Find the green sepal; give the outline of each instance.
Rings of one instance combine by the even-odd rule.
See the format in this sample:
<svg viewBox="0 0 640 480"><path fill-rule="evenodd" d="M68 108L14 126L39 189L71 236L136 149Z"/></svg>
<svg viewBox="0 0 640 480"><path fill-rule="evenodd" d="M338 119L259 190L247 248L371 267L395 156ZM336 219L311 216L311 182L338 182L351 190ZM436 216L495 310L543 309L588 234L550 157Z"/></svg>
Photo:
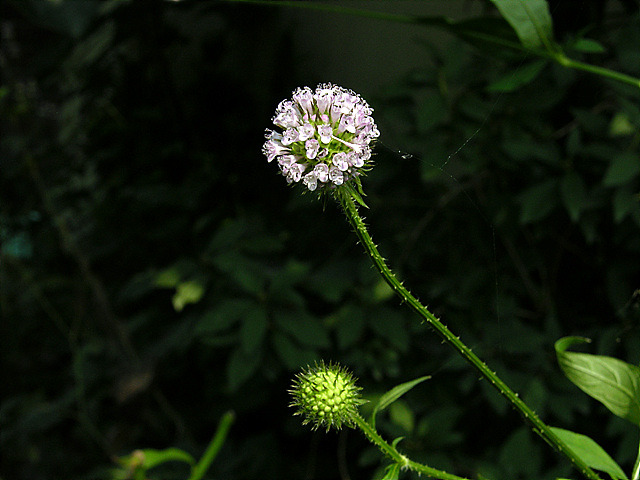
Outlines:
<svg viewBox="0 0 640 480"><path fill-rule="evenodd" d="M381 480L398 480L400 471L401 469L400 465L397 463L393 463L395 464L390 465L386 468L386 472L384 476Z"/></svg>

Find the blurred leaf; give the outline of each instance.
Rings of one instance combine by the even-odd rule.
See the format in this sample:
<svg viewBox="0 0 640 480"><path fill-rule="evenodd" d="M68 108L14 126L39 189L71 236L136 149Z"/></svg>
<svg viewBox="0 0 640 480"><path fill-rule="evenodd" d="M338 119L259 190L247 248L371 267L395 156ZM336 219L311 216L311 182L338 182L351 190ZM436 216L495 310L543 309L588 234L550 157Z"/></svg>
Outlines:
<svg viewBox="0 0 640 480"><path fill-rule="evenodd" d="M552 431L580 458L591 468L602 471L610 475L613 480L628 480L624 472L620 467L596 442L587 436L559 428L551 427Z"/></svg>
<svg viewBox="0 0 640 480"><path fill-rule="evenodd" d="M531 434L529 430L525 428L520 428L510 435L501 448L498 458L499 463L504 467L507 472L507 478L538 478L541 467L541 455L538 443L532 443Z"/></svg>
<svg viewBox="0 0 640 480"><path fill-rule="evenodd" d="M378 412L382 411L406 393L419 384L431 378L430 376L424 376L414 380L398 385L381 396L373 406L373 411L369 421L375 428L375 418Z"/></svg>
<svg viewBox="0 0 640 480"><path fill-rule="evenodd" d="M193 280L179 283L176 289L176 291L172 299L172 301L175 311L181 312L186 305L199 302L204 294L204 286L198 281Z"/></svg>
<svg viewBox="0 0 640 480"><path fill-rule="evenodd" d="M557 179L550 179L531 187L521 194L519 199L522 205L520 216L520 224L526 224L535 223L546 217L556 206L556 195Z"/></svg>
<svg viewBox="0 0 640 480"><path fill-rule="evenodd" d="M214 308L203 314L198 321L196 328L196 333L201 336L211 335L223 330L227 329L239 321L247 312L255 308L255 304L252 300L246 299L224 299L215 305Z"/></svg>
<svg viewBox="0 0 640 480"><path fill-rule="evenodd" d="M50 29L77 39L81 37L85 32L99 12L99 9L102 2L99 0L84 0L80 2L59 1L25 0L16 3L36 22Z"/></svg>
<svg viewBox="0 0 640 480"><path fill-rule="evenodd" d="M306 345L317 348L328 348L331 344L327 331L320 321L304 312L297 313L280 313L275 316L275 323L280 329L288 333L300 343Z"/></svg>
<svg viewBox="0 0 640 480"><path fill-rule="evenodd" d="M490 84L487 88L489 91L496 92L496 91L509 92L516 90L521 87L532 82L547 64L547 60L537 60L520 67L513 71L508 73Z"/></svg>
<svg viewBox="0 0 640 480"><path fill-rule="evenodd" d="M629 117L623 112L617 112L611 120L609 128L609 135L613 137L631 135L638 131L638 128L630 122Z"/></svg>
<svg viewBox="0 0 640 480"><path fill-rule="evenodd" d="M632 193L628 188L619 188L614 192L612 206L614 217L614 221L619 224L628 214L635 210L637 211L640 206L640 199L637 194Z"/></svg>
<svg viewBox="0 0 640 480"><path fill-rule="evenodd" d="M262 354L259 349L254 350L249 353L244 352L240 347L232 352L227 365L227 369L228 387L231 392L235 391L251 377L256 371L262 359Z"/></svg>
<svg viewBox="0 0 640 480"><path fill-rule="evenodd" d="M369 315L369 325L374 332L380 337L388 341L396 348L401 351L407 351L410 341L406 320L403 314L399 311L386 308L381 308L373 314Z"/></svg>
<svg viewBox="0 0 640 480"><path fill-rule="evenodd" d="M184 462L192 465L196 464L194 458L188 453L177 448L168 448L163 450L149 449L143 449L142 452L144 456L144 463L143 461L144 468L149 469L153 468L165 462L174 461Z"/></svg>
<svg viewBox="0 0 640 480"><path fill-rule="evenodd" d="M317 356L311 351L302 348L297 345L286 335L277 332L271 336L274 349L277 354L286 367L291 370L299 369L302 366L311 364L317 360Z"/></svg>
<svg viewBox="0 0 640 480"><path fill-rule="evenodd" d="M637 153L627 152L623 152L616 155L613 159L603 178L603 184L606 186L615 186L627 183L636 177L640 172L640 157Z"/></svg>
<svg viewBox="0 0 640 480"><path fill-rule="evenodd" d="M640 428L640 368L615 358L567 351L572 345L591 342L590 340L582 337L564 337L556 342L555 347L559 365L569 380L590 396L601 402L614 414L629 421Z"/></svg>
<svg viewBox="0 0 640 480"><path fill-rule="evenodd" d="M600 43L596 40L584 38L581 38L571 45L572 49L585 53L605 53L606 51L605 47Z"/></svg>
<svg viewBox="0 0 640 480"><path fill-rule="evenodd" d="M553 37L552 20L546 0L491 0L493 4L497 7L501 14L513 28L516 32L523 46L532 49L543 47L549 43Z"/></svg>
<svg viewBox="0 0 640 480"><path fill-rule="evenodd" d="M266 334L268 327L268 321L265 310L258 308L251 308L243 317L242 324L240 330L240 342L244 352L248 354L258 348L262 342Z"/></svg>
<svg viewBox="0 0 640 480"><path fill-rule="evenodd" d="M579 219L581 213L587 204L587 192L583 181L577 173L573 172L569 172L560 182L560 191L562 200L569 216L574 223Z"/></svg>
<svg viewBox="0 0 640 480"><path fill-rule="evenodd" d="M212 258L212 263L221 271L225 273L242 287L247 292L254 294L259 294L263 291L266 281L266 276L265 265L251 259L237 251L225 251Z"/></svg>
<svg viewBox="0 0 640 480"><path fill-rule="evenodd" d="M414 414L405 402L398 400L390 405L389 410L389 417L392 422L393 423L409 433L413 432L415 424Z"/></svg>
<svg viewBox="0 0 640 480"><path fill-rule="evenodd" d="M159 272L155 277L155 285L162 288L173 288L177 286L180 281L181 277L180 273L177 268L172 267Z"/></svg>
<svg viewBox="0 0 640 480"><path fill-rule="evenodd" d="M361 309L357 308L355 305L347 304L339 310L336 316L336 328L338 347L342 350L355 346L362 337L365 329L365 321L364 314Z"/></svg>
<svg viewBox="0 0 640 480"><path fill-rule="evenodd" d="M434 89L430 89L423 92L419 92L416 97L415 104L416 126L421 133L425 133L443 121L447 114L447 106L441 95Z"/></svg>

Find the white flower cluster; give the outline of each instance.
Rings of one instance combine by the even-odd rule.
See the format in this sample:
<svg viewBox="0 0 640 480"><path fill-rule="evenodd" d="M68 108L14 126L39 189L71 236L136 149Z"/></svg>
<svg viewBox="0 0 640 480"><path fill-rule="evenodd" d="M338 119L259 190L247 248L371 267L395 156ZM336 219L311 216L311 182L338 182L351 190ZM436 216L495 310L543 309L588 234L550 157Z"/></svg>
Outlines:
<svg viewBox="0 0 640 480"><path fill-rule="evenodd" d="M371 115L373 109L358 95L347 89L328 83L318 85L314 93L309 87L297 88L290 100L284 100L280 103L272 120L275 125L282 128L282 132L267 130L266 140L262 150L270 163L276 158L280 168L288 183L301 182L311 191L324 186L339 186L361 174L370 163L372 142L380 135Z"/></svg>

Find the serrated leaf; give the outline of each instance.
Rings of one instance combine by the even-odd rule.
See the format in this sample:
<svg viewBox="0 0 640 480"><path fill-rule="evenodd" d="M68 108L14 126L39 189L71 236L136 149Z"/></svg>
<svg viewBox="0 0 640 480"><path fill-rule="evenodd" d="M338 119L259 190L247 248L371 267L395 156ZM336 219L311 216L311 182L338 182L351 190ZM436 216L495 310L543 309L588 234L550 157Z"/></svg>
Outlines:
<svg viewBox="0 0 640 480"><path fill-rule="evenodd" d="M491 0L493 4L497 7L504 19L512 26L521 42L524 47L533 49L541 47L550 42L553 34L552 29L552 20L546 0Z"/></svg>
<svg viewBox="0 0 640 480"><path fill-rule="evenodd" d="M627 476L618 464L593 440L587 436L559 428L551 427L551 430L580 458L591 468L602 471L610 475L613 480L627 480Z"/></svg>
<svg viewBox="0 0 640 480"><path fill-rule="evenodd" d="M398 385L387 392L380 397L374 406L370 421L371 425L375 427L375 415L386 408L406 393L419 384L432 377L429 376L424 376L417 379Z"/></svg>
<svg viewBox="0 0 640 480"><path fill-rule="evenodd" d="M564 337L556 342L555 347L559 365L569 380L590 396L604 404L612 413L631 422L640 427L640 368L612 357L565 351L572 345L591 342L590 340L582 337Z"/></svg>
<svg viewBox="0 0 640 480"><path fill-rule="evenodd" d="M637 154L629 152L624 152L615 157L606 172L602 183L606 186L615 186L627 183L634 179L640 172L640 156Z"/></svg>

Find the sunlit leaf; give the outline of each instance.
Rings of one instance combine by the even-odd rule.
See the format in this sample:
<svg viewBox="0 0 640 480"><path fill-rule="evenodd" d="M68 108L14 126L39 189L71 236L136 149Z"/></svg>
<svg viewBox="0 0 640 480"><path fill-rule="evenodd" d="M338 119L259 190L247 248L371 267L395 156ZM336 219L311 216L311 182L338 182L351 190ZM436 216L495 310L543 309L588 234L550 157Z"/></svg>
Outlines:
<svg viewBox="0 0 640 480"><path fill-rule="evenodd" d="M168 448L163 450L149 449L143 449L144 460L143 464L146 469L153 468L165 462L174 461L184 462L191 465L195 464L194 458L188 453L177 448Z"/></svg>
<svg viewBox="0 0 640 480"><path fill-rule="evenodd" d="M375 415L386 408L406 393L419 384L432 377L429 376L424 376L414 380L398 385L387 392L380 397L375 405L371 416L370 423L375 426Z"/></svg>
<svg viewBox="0 0 640 480"><path fill-rule="evenodd" d="M527 48L538 48L543 46L551 40L553 34L552 29L552 20L546 0L491 0L493 4L497 7L501 14L513 28L516 32L523 46Z"/></svg>
<svg viewBox="0 0 640 480"><path fill-rule="evenodd" d="M573 345L590 342L590 340L580 337L564 337L556 342L555 346L558 362L564 373L573 383L590 396L604 404L612 413L631 422L640 427L640 368L612 357L566 351Z"/></svg>
<svg viewBox="0 0 640 480"><path fill-rule="evenodd" d="M621 468L596 442L587 436L555 427L551 427L552 430L569 448L591 468L602 471L610 475L613 480L627 480L627 477Z"/></svg>

